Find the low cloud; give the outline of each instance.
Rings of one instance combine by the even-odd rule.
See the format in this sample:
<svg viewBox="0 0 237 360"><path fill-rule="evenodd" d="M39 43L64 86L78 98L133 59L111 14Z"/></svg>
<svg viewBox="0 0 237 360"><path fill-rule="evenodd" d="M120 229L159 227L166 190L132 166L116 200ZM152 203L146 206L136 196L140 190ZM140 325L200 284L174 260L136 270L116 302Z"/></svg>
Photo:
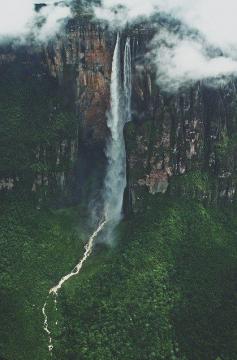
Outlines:
<svg viewBox="0 0 237 360"><path fill-rule="evenodd" d="M30 0L9 0L0 2L0 41L2 43L14 40L22 43L26 42L29 37L33 37L37 41L46 41L54 36L61 28L64 24L66 19L71 18L71 11L69 6L65 2L56 4L52 1L46 1L47 6L42 6L38 12L35 11L35 5L36 1Z"/></svg>
<svg viewBox="0 0 237 360"><path fill-rule="evenodd" d="M36 38L40 41L46 41L53 37L55 34L59 32L62 27L65 23L65 20L69 18L71 15L71 11L69 7L64 5L59 6L49 5L50 6L43 7L39 13L37 17L42 19L43 25L37 30L35 27L33 28L36 35Z"/></svg>
<svg viewBox="0 0 237 360"><path fill-rule="evenodd" d="M228 76L233 75L237 75L237 61L228 56L221 55L215 50L211 49L200 39L193 37L186 37L179 34L172 33L166 30L162 30L152 41L152 50L149 57L156 66L157 70L157 81L160 86L167 91L172 92L176 91L183 86L190 85L199 80L207 80L214 85L218 85L223 83Z"/></svg>
<svg viewBox="0 0 237 360"><path fill-rule="evenodd" d="M152 42L152 49L150 58L157 68L157 81L162 87L175 90L181 86L194 81L205 79L211 79L216 84L224 78L237 74L237 23L236 19L237 7L237 0L218 1L214 0L147 0L143 2L139 0L101 0L101 4L93 7L96 17L109 22L112 26L123 27L128 23L132 23L142 18L148 18L155 14L163 14L171 19L178 20L182 25L177 33L168 27L163 32L159 31ZM36 12L34 6L35 0L8 0L0 2L0 42L2 43L14 40L21 43L27 42L29 38L43 43L54 37L56 33L60 32L67 19L72 16L70 5L73 0L66 0L57 4L52 0L45 1L47 5ZM211 49L217 49L214 53ZM183 32L184 28L188 30Z"/></svg>
<svg viewBox="0 0 237 360"><path fill-rule="evenodd" d="M135 21L141 17L147 17L151 16L154 12L158 10L157 4L157 0L150 0L146 1L136 0L102 0L100 5L94 6L94 12L96 17L104 20L109 22L113 26L118 27L122 27L129 23Z"/></svg>
<svg viewBox="0 0 237 360"><path fill-rule="evenodd" d="M123 27L128 23L132 23L140 18L147 18L157 13L162 14L171 19L175 19L183 24L180 28L178 32L174 32L171 27L159 33L152 42L153 49L150 57L157 68L157 80L160 85L166 89L171 90L176 90L181 86L194 81L205 79L212 79L212 83L218 83L231 75L236 75L237 71L237 24L236 20L237 6L236 0L227 0L223 1L209 0L147 0L143 2L139 0L102 0L102 5L94 8L95 16L109 22L112 26ZM183 32L184 27L187 31Z"/></svg>

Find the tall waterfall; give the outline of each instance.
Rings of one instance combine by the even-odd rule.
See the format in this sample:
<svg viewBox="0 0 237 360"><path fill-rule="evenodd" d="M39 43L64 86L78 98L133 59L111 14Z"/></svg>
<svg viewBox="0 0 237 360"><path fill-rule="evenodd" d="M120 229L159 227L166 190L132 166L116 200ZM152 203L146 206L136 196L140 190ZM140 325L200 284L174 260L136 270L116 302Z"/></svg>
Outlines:
<svg viewBox="0 0 237 360"><path fill-rule="evenodd" d="M124 192L126 185L126 158L125 143L123 133L125 122L130 120L131 116L131 59L130 40L127 38L124 54L124 85L121 84L121 67L120 44L120 35L118 34L112 62L111 87L111 109L107 119L107 124L110 130L111 135L107 143L106 153L108 161L107 171L104 186L104 203L105 217L107 221L107 227L104 236L104 240L109 243L111 243L113 239L113 230L122 218L122 213Z"/></svg>
<svg viewBox="0 0 237 360"><path fill-rule="evenodd" d="M131 57L131 53L130 38L127 38L125 46L124 57L124 99L125 109L124 107L125 115L125 121L128 122L131 120L131 106L132 86L132 76Z"/></svg>
<svg viewBox="0 0 237 360"><path fill-rule="evenodd" d="M110 130L111 135L107 143L106 152L108 163L104 186L104 214L102 214L102 220L90 238L85 247L85 251L82 257L72 271L62 277L56 285L49 290L49 295L53 296L56 312L57 310L57 296L63 285L71 278L77 275L81 272L83 265L91 254L93 249L94 243L100 232L103 233L103 240L112 244L113 236L113 230L122 218L122 213L124 192L126 185L126 158L125 143L123 133L125 123L131 119L131 59L130 40L127 38L124 54L124 63L123 86L121 80L121 65L120 42L120 35L118 34L112 62L111 87L111 108L107 118L107 124ZM42 309L44 320L43 327L48 337L48 348L51 355L54 348L52 334L49 327L47 312L48 297Z"/></svg>

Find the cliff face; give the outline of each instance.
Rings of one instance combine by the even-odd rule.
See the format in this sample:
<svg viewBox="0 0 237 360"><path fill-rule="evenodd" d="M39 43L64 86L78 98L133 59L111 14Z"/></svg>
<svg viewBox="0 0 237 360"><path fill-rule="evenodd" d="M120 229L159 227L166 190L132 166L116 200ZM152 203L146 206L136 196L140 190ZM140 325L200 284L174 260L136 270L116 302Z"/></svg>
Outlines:
<svg viewBox="0 0 237 360"><path fill-rule="evenodd" d="M39 199L47 198L50 193L58 196L63 189L69 188L71 175L73 171L73 165L77 157L77 138L78 128L74 111L69 94L64 93L48 70L44 55L40 48L17 48L9 47L1 49L0 64L0 147L1 151L0 170L0 189L2 193L12 190L36 193Z"/></svg>
<svg viewBox="0 0 237 360"><path fill-rule="evenodd" d="M162 94L152 80L155 76L151 69L145 68L141 74L134 73L133 98L134 108L133 123L129 124L126 130L126 136L128 147L128 164L133 202L139 197L135 194L141 192L142 188L146 188L152 193L169 191L174 194L181 194L195 197L212 202L223 200L232 202L235 198L236 190L236 152L237 148L236 141L236 108L237 94L234 81L219 89L214 89L199 83L189 89L172 96Z"/></svg>
<svg viewBox="0 0 237 360"><path fill-rule="evenodd" d="M169 191L174 194L182 194L216 202L221 199L234 202L236 191L236 135L237 130L236 113L237 94L235 81L219 89L209 88L200 83L175 95L168 95L161 92L156 82L154 69L141 61L147 51L147 46L154 33L153 26L143 24L127 30L122 36L122 42L130 35L132 47L133 85L132 104L132 122L126 125L125 134L127 148L128 192L131 206L137 209L141 197L147 190L152 193ZM72 185L73 191L83 193L86 184L91 183L100 187L105 164L104 149L106 137L108 133L106 125L106 112L109 107L109 95L111 66L115 39L115 35L99 25L91 23L85 19L70 21L66 36L57 39L35 55L41 58L41 69L38 74L47 74L47 78L57 83L57 90L62 98L58 103L65 102L64 106L76 115L76 125L73 129L73 134L68 136L66 130L54 147L54 152L72 160L73 171L66 167L61 173L59 182L66 188ZM1 68L7 63L17 61L11 52L0 54ZM44 147L40 153L46 158ZM61 161L56 158L54 168ZM31 68L30 59L28 55L28 67ZM74 181L64 180L71 177ZM36 158L40 158L36 150Z"/></svg>
<svg viewBox="0 0 237 360"><path fill-rule="evenodd" d="M188 88L182 89L176 94L168 94L161 90L157 84L155 70L152 65L144 60L145 54L149 53L149 44L154 34L154 29L152 25L143 24L127 31L126 35L131 38L133 76L132 113L132 121L125 127L125 136L127 147L128 190L130 204L134 209L139 208L139 201L147 190L153 194L159 192L164 193L168 191L172 194L198 198L207 202L216 203L220 201L234 202L236 195L236 183L237 145L236 139L237 127L237 110L236 106L237 100L236 82L232 81L218 88L211 87L202 82Z"/></svg>
<svg viewBox="0 0 237 360"><path fill-rule="evenodd" d="M105 137L107 133L106 120L105 114L109 107L110 76L113 51L112 47L113 41L108 32L98 25L89 23L85 21L71 21L68 26L67 36L57 40L45 49L47 62L51 74L58 79L59 83L72 89L76 113L80 119L80 127L82 131L82 137L84 144L95 149L95 146L103 147Z"/></svg>

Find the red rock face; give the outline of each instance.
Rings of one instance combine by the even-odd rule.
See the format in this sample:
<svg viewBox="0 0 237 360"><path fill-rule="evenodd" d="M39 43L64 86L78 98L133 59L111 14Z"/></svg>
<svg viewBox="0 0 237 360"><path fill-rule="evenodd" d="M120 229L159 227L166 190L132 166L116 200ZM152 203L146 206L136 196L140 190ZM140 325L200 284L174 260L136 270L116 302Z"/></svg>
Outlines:
<svg viewBox="0 0 237 360"><path fill-rule="evenodd" d="M110 45L106 39L106 36L102 29L98 29L95 25L89 24L85 26L78 25L68 33L64 39L60 39L54 43L51 48L46 48L46 55L47 61L51 74L58 78L61 84L71 80L70 86L74 89L74 99L79 121L83 131L83 136L85 143L89 146L104 145L107 130L106 123L106 113L109 108L110 90L110 82L112 58L112 53ZM68 78L68 72L71 74Z"/></svg>

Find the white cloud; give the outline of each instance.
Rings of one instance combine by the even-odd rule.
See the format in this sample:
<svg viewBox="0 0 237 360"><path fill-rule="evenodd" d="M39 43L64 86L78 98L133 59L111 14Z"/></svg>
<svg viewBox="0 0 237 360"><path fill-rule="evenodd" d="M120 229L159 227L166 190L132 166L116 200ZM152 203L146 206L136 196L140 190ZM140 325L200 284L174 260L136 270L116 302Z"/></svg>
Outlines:
<svg viewBox="0 0 237 360"><path fill-rule="evenodd" d="M130 22L140 16L149 16L157 12L164 12L176 18L181 20L191 27L194 27L206 36L207 36L208 40L220 46L232 45L237 46L237 40L236 36L237 30L237 23L236 19L237 7L237 0L143 0L102 0L102 6L95 8L96 17L104 18L112 23L117 16L122 21L122 25L126 22ZM122 15L119 10L117 14L114 12L123 6L123 10Z"/></svg>
<svg viewBox="0 0 237 360"><path fill-rule="evenodd" d="M100 18L105 20L116 26L124 26L127 22L131 22L141 16L148 16L152 15L157 7L157 0L150 0L146 1L136 0L102 0L102 6L95 6L94 11L97 18Z"/></svg>
<svg viewBox="0 0 237 360"><path fill-rule="evenodd" d="M157 68L157 79L159 84L168 91L176 91L181 86L203 79L213 78L216 83L223 82L223 77L231 75L237 75L237 61L227 56L210 56L208 50L200 40L187 38L182 38L178 35L172 34L165 30L163 30L154 38L153 43L152 60Z"/></svg>
<svg viewBox="0 0 237 360"><path fill-rule="evenodd" d="M174 87L189 82L209 78L218 78L236 73L237 63L237 23L236 19L237 9L237 0L124 0L102 0L102 6L94 8L96 16L109 21L112 25L123 26L128 22L132 22L140 17L148 17L157 12L162 12L179 20L189 28L195 30L200 36L194 38L181 33L177 36L170 32L168 44L168 34L160 34L153 42L154 49L152 58L157 66L158 81L166 86L173 81ZM34 0L0 0L0 42L15 38L21 41L25 41L29 35L33 34L38 41L46 41L60 31L65 19L71 16L71 9L65 5L54 6L54 0L45 1L50 5L43 8L37 15L34 10ZM219 48L224 56L211 56L207 49L207 45ZM40 29L35 25L41 20L43 20ZM165 41L161 42L161 35L165 37ZM72 0L66 0L68 4ZM204 41L200 41L201 36Z"/></svg>
<svg viewBox="0 0 237 360"><path fill-rule="evenodd" d="M65 19L71 16L70 8L64 5L55 6L53 0L47 1L48 6L42 8L38 15L34 10L34 4L37 2L33 0L9 0L5 1L1 0L0 5L0 41L6 41L10 39L17 39L24 41L29 34L33 33L37 36L37 40L43 41L55 35L55 34L60 28ZM44 20L41 30L37 29L35 25L39 18Z"/></svg>
<svg viewBox="0 0 237 360"><path fill-rule="evenodd" d="M236 19L237 9L237 0L147 0L143 1L139 0L102 0L102 7L95 8L95 13L97 17L102 18L110 22L112 25L123 26L128 22L132 22L140 16L148 17L157 12L162 12L180 21L191 30L195 30L199 35L196 39L180 33L178 37L170 32L168 41L168 33L160 34L153 43L154 48L153 55L153 59L157 65L158 81L166 86L173 83L174 88L187 82L210 78L219 78L223 76L235 75L237 71L237 23ZM207 43L211 48L215 47L219 48L223 56L211 56L207 51ZM164 36L166 41L161 42L161 36ZM202 43L200 37L205 40Z"/></svg>
<svg viewBox="0 0 237 360"><path fill-rule="evenodd" d="M59 32L61 27L64 22L64 20L70 17L71 13L70 8L65 6L58 6L50 5L41 9L40 16L45 20L44 24L37 33L37 39L41 41L46 41L51 38L57 33Z"/></svg>

